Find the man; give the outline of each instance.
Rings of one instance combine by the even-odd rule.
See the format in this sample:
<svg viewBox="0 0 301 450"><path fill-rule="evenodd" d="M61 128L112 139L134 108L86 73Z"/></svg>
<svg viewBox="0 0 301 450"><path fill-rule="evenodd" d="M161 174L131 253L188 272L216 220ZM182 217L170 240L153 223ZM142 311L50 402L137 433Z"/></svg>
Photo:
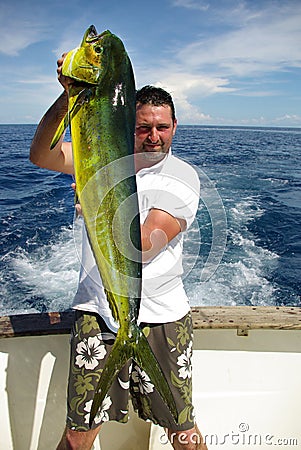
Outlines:
<svg viewBox="0 0 301 450"><path fill-rule="evenodd" d="M57 449L90 450L103 422L108 420L127 421L128 398L130 393L134 407L143 419L149 419L166 428L174 449L203 450L207 448L195 423L191 398L191 364L192 330L189 304L181 282L182 234L193 221L198 205L199 183L197 175L189 165L171 155L171 143L177 127L173 102L170 95L162 89L146 86L136 93L135 165L140 214L143 268L142 279L142 296L139 314L139 321L169 383L176 401L180 421L177 425L148 377L135 363L129 364L118 374L90 428L89 423L90 410L99 375L113 344L118 325L114 321L108 306L100 277L85 232L83 237L82 264L79 283L73 306L76 311L75 323L72 331L70 371L69 375L67 425ZM74 81L63 76L61 70L64 55L58 62L58 77L65 90L41 120L31 145L30 158L33 163L41 167L70 174L74 174L71 144L60 140L51 152L50 144L58 125L68 110L68 87Z"/></svg>

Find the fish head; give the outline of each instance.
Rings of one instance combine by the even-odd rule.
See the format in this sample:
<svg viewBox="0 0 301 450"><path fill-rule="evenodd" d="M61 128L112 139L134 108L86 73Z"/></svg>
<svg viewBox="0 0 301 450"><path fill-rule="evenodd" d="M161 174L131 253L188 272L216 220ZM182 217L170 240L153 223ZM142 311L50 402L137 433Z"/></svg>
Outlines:
<svg viewBox="0 0 301 450"><path fill-rule="evenodd" d="M68 52L64 60L62 68L62 74L82 83L97 85L107 70L108 51L108 47L111 47L111 40L117 37L107 30L98 35L95 26L91 25L86 31L83 38L80 46Z"/></svg>

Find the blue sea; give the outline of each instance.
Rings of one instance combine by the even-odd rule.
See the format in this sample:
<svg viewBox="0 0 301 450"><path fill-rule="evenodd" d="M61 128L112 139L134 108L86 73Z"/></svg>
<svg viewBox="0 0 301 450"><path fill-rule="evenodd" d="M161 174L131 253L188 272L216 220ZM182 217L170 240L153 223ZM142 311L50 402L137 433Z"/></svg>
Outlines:
<svg viewBox="0 0 301 450"><path fill-rule="evenodd" d="M173 153L194 165L201 179L201 198L197 217L186 236L184 244L184 284L192 305L277 305L300 306L301 264L301 129L185 126L179 126L173 145ZM82 219L74 219L72 180L70 176L37 168L28 161L29 147L35 131L36 125L0 125L0 186L0 315L69 310L77 286Z"/></svg>

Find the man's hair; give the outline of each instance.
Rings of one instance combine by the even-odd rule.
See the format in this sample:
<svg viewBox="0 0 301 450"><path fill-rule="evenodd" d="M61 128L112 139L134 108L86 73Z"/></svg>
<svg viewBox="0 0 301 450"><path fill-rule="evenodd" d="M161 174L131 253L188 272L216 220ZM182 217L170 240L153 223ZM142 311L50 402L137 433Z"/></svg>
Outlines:
<svg viewBox="0 0 301 450"><path fill-rule="evenodd" d="M145 104L150 104L154 106L163 106L167 105L171 107L172 119L174 122L175 118L175 109L173 101L171 95L163 89L158 87L148 85L143 87L136 92L136 103Z"/></svg>

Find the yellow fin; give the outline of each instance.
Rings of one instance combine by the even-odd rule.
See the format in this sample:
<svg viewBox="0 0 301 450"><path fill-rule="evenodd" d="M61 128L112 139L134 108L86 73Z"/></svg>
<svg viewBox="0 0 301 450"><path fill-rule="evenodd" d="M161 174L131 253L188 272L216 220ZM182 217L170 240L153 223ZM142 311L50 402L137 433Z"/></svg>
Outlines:
<svg viewBox="0 0 301 450"><path fill-rule="evenodd" d="M50 149L52 150L58 142L61 137L65 131L69 124L69 115L67 112L66 114L60 123L54 136L51 143Z"/></svg>

